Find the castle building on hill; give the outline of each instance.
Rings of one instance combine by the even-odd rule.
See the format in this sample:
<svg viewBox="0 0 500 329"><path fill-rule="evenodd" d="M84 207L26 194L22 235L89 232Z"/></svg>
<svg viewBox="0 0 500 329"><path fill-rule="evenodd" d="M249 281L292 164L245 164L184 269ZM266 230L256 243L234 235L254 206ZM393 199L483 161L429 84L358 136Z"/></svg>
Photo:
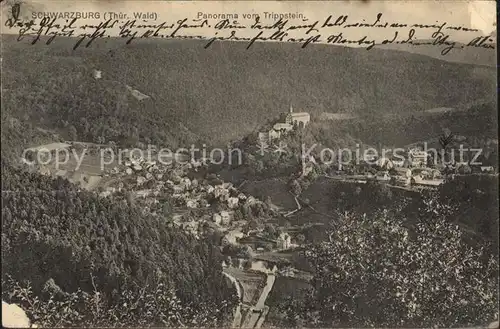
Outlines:
<svg viewBox="0 0 500 329"><path fill-rule="evenodd" d="M287 114L285 118L285 122L278 122L273 125L272 129L267 132L259 132L258 138L260 142L265 143L275 139L279 139L282 135L282 134L293 130L294 124L297 124L298 128L302 128L310 122L310 113L304 112L294 113L291 105L290 110Z"/></svg>
<svg viewBox="0 0 500 329"><path fill-rule="evenodd" d="M296 124L300 127L304 127L306 125L310 122L310 114L306 112L299 112L295 113L293 112L293 108L294 107L290 106L290 110L285 119L285 123L292 125Z"/></svg>

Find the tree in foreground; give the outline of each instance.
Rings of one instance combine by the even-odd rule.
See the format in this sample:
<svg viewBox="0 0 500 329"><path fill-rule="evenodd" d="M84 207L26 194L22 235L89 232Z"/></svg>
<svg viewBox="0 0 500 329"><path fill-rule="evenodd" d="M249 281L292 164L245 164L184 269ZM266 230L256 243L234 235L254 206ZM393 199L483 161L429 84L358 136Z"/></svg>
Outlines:
<svg viewBox="0 0 500 329"><path fill-rule="evenodd" d="M319 243L306 252L306 256L315 266L314 292L306 303L308 308L299 311L306 317L294 321L308 323L320 321L319 325L325 327L344 325L353 326L391 326L420 327L424 326L453 327L486 324L498 318L498 262L493 254L486 252L488 246L471 246L465 243L464 234L457 225L435 221L414 224L411 230L405 227L405 219L384 211L373 215L356 217L347 215L331 234L328 242Z"/></svg>
<svg viewBox="0 0 500 329"><path fill-rule="evenodd" d="M52 279L48 280L44 287L42 296L38 296L34 293L32 285L28 282L19 283L10 276L6 276L2 282L3 298L20 306L25 310L31 322L40 327L178 327L215 327L219 324L218 319L221 315L227 313L228 302L221 309L214 304L208 303L202 308L193 308L181 302L174 292L159 281L139 287L126 289L116 296L111 303L104 298L98 287L94 285L94 292L85 292L80 289L71 293L64 292Z"/></svg>

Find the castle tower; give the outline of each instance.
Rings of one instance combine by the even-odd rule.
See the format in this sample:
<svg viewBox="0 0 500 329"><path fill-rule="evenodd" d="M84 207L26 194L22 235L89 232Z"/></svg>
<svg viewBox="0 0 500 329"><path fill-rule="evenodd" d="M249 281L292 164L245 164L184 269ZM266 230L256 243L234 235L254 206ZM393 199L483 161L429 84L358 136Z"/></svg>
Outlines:
<svg viewBox="0 0 500 329"><path fill-rule="evenodd" d="M292 124L293 120L293 108L291 103L290 105L289 112L290 113L286 114L285 121L285 123Z"/></svg>

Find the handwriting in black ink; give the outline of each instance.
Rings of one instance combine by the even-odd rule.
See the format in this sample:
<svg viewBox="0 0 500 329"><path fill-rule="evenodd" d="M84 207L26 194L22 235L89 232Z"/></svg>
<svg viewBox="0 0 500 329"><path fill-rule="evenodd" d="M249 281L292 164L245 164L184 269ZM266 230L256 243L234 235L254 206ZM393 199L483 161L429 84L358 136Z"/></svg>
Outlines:
<svg viewBox="0 0 500 329"><path fill-rule="evenodd" d="M283 21L281 17L278 21L270 25L261 25L260 22L260 17L258 16L256 17L255 18L255 22L251 25L251 29L260 29L258 30L267 29L277 29L281 30L284 29L284 28L288 22L288 20Z"/></svg>
<svg viewBox="0 0 500 329"><path fill-rule="evenodd" d="M347 20L348 16L346 15L342 15L338 17L334 23L330 23L331 19L332 19L332 15L330 15L325 21L322 26L322 28L329 27L333 27L342 26Z"/></svg>
<svg viewBox="0 0 500 329"><path fill-rule="evenodd" d="M495 46L491 43L486 43L489 42L493 42L495 41L489 37L491 36L486 36L482 37L476 37L469 42L466 46L471 47L479 47L489 49L495 49Z"/></svg>
<svg viewBox="0 0 500 329"><path fill-rule="evenodd" d="M344 26L345 28L360 27L383 27L383 28L387 27L388 23L382 24L377 24L381 22L381 19L383 14L382 13L378 13L375 21L372 23L371 24L363 22L362 23L358 22L352 24L348 24Z"/></svg>
<svg viewBox="0 0 500 329"><path fill-rule="evenodd" d="M79 35L80 38L74 46L72 50L76 50L84 40L88 38L90 40L86 43L85 47L87 48L92 44L95 39L101 38L105 36L106 30L108 28L113 28L114 26L118 21L119 20L113 20L110 18L105 22L101 22L99 25L95 26L95 30L91 33L83 33Z"/></svg>
<svg viewBox="0 0 500 329"><path fill-rule="evenodd" d="M305 29L305 28L309 29L304 33L307 34L308 34L313 31L318 32L320 31L314 27L320 22L318 21L317 21L313 23L308 25L304 25L290 26L289 25L288 30Z"/></svg>
<svg viewBox="0 0 500 329"><path fill-rule="evenodd" d="M321 43L345 45L356 45L371 50L377 45L396 44L410 44L414 46L420 46L424 45L444 47L440 54L445 55L456 48L477 47L489 49L495 49L491 38L481 36L475 37L466 45L458 44L446 31L451 30L469 33L478 30L459 26L449 26L446 22L429 24L382 21L383 13L378 13L372 21L349 22L349 15L329 15L326 19L315 21L311 23L293 25L287 20L280 19L274 22L262 23L260 16L255 16L254 21L249 24L243 24L237 20L224 19L216 22L212 26L209 20L193 20L188 23L188 18L180 19L175 22L163 22L159 24L147 23L139 23L135 20L122 21L110 20L95 25L89 24L80 24L76 18L70 22L58 23L55 18L44 18L40 21L20 21L19 8L15 5L11 8L12 14L6 22L5 26L18 29L18 41L29 35L35 36L31 44L37 43L42 37L48 37L46 44L50 44L57 36L77 37L75 49L85 42L85 47L89 47L95 39L114 36L106 33L118 23L118 28L111 33L115 36L127 39L126 44L130 43L137 38L197 39L208 40L204 47L208 48L217 40L248 41L247 49L251 48L257 41L274 41L302 43L302 49L313 43ZM372 28L394 29L392 36L385 39L377 39L378 35L350 38L347 30L340 34L338 30L325 33L322 29L349 29ZM187 30L203 28L205 32L212 28L212 35L184 35ZM429 30L429 35L432 31L430 40L418 40L415 35L417 30ZM244 30L248 31L255 30L255 36L243 35ZM78 34L78 29L86 31Z"/></svg>
<svg viewBox="0 0 500 329"><path fill-rule="evenodd" d="M217 23L216 24L214 28L219 30L222 29L235 29L233 28L242 29L247 27L245 26L241 26L239 22L235 20L231 23L230 23L229 19L226 19L222 20Z"/></svg>
<svg viewBox="0 0 500 329"><path fill-rule="evenodd" d="M343 36L342 32L338 33L340 34L334 35L330 35L327 39L327 43L332 44L356 44L360 46L364 45L368 45L367 50L369 50L373 48L376 44L375 40L367 40L368 36L363 36L363 37L357 40L352 40L348 39Z"/></svg>
<svg viewBox="0 0 500 329"><path fill-rule="evenodd" d="M209 25L208 20L203 20L201 23L197 24L190 25L185 23L188 19L189 18L185 18L177 21L178 26L175 29L170 35L171 37L175 36L176 33L182 29L201 28L202 28Z"/></svg>
<svg viewBox="0 0 500 329"><path fill-rule="evenodd" d="M233 30L228 37L217 36L218 32L216 32L214 37L210 38L208 43L203 47L206 49L210 47L216 40L222 40L226 41L230 40L237 41L250 41L250 43L246 49L248 49L252 46L254 42L258 40L265 41L280 41L293 42L289 39L284 38L289 35L285 31L279 30L274 32L271 36L267 37L262 37L263 31L260 31L257 36L252 38L246 37L240 37L236 36L236 32L237 31Z"/></svg>

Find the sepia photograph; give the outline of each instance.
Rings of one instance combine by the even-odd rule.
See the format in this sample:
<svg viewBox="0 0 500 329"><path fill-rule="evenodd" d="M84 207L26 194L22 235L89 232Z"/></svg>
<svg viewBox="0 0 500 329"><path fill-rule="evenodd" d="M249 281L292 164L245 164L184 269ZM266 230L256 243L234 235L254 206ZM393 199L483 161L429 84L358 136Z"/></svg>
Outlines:
<svg viewBox="0 0 500 329"><path fill-rule="evenodd" d="M2 328L288 328L499 328L499 195L497 51L496 1L415 1L279 1L1 0L1 151L2 219Z"/></svg>

